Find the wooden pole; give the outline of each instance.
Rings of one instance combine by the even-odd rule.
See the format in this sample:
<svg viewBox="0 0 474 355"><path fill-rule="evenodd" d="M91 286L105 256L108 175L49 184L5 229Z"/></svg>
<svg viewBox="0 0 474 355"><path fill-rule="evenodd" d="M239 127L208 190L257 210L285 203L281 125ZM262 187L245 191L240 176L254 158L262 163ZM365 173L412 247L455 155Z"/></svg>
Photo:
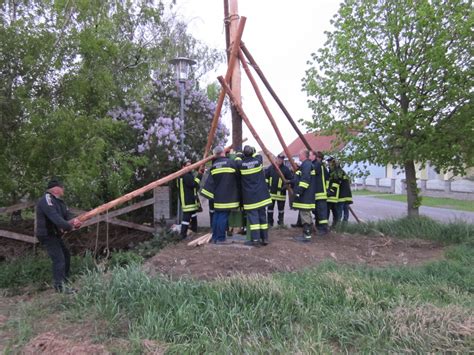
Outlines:
<svg viewBox="0 0 474 355"><path fill-rule="evenodd" d="M232 103L236 108L243 120L262 149L264 153L271 162L275 168L277 172L284 182L287 181L285 177L278 166L274 161L271 156L271 154L268 150L251 123L248 117L243 110L241 104L237 103L231 89L230 88L222 76L219 76L218 79L222 86L224 88ZM292 188L288 186L288 191L293 194Z"/></svg>
<svg viewBox="0 0 474 355"><path fill-rule="evenodd" d="M350 206L349 205L349 210L353 216L356 220L358 224L361 224L362 222L358 217Z"/></svg>
<svg viewBox="0 0 474 355"><path fill-rule="evenodd" d="M77 217L81 222L87 221L93 217L98 215L122 204L132 199L144 194L144 193L157 187L158 186L165 184L191 171L196 169L215 158L214 156L210 156L199 161L195 163L183 168L167 176L153 182L118 198L111 201L95 208ZM228 151L233 148L230 146L224 150Z"/></svg>
<svg viewBox="0 0 474 355"><path fill-rule="evenodd" d="M231 107L232 121L232 144L236 150L242 150L242 119L235 107ZM230 25L229 23L230 39L234 46L237 40L239 18L238 9L238 0L229 0L229 13ZM234 65L230 86L236 101L240 105L242 104L241 99L241 76L240 65Z"/></svg>
<svg viewBox="0 0 474 355"><path fill-rule="evenodd" d="M312 149L305 137L298 127L288 111L273 89L263 73L250 53L246 47L244 43L241 43L241 48L246 57L259 76L263 83L287 118L290 123L308 150Z"/></svg>
<svg viewBox="0 0 474 355"><path fill-rule="evenodd" d="M228 66L227 71L225 76L226 82L230 81L235 64L238 57L238 53L241 39L245 25L246 19L244 16L240 20L238 29L236 37L233 44ZM222 89L219 96L211 126L209 133L207 142L204 153L204 159L208 156L215 134L217 127L218 122L222 107L225 97L225 91Z"/></svg>
<svg viewBox="0 0 474 355"><path fill-rule="evenodd" d="M292 157L290 152L274 119L269 109L253 76L246 62L242 51L239 51L240 60L245 71L249 79L260 102L273 128L276 133L281 144L285 152L294 171L296 171L298 168Z"/></svg>
<svg viewBox="0 0 474 355"><path fill-rule="evenodd" d="M231 50L230 39L230 26L229 5L229 0L224 0L224 23L225 29L226 49L227 63L229 63Z"/></svg>

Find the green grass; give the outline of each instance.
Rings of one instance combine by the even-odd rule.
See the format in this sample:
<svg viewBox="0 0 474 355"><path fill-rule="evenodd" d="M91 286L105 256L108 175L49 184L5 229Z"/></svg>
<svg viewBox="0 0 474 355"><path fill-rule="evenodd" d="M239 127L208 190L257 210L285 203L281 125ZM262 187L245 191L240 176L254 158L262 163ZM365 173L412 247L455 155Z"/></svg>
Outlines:
<svg viewBox="0 0 474 355"><path fill-rule="evenodd" d="M110 328L127 321L129 339L150 339L167 344L167 353L318 353L341 352L383 353L390 352L468 352L473 347L474 287L474 248L467 246L459 246L450 248L445 260L430 263L421 267L397 267L382 269L337 265L329 261L318 267L295 273L277 274L269 276L240 276L208 282L189 280L172 281L166 278L148 276L137 266L115 269L107 278L97 273L88 274L81 282L81 290L76 298L65 305L74 314L92 313L108 322Z"/></svg>
<svg viewBox="0 0 474 355"><path fill-rule="evenodd" d="M386 235L404 238L416 238L432 240L441 242L445 244L452 244L465 243L474 247L474 225L463 221L456 221L448 223L441 223L424 216L418 217L407 217L399 219L392 219L373 221L361 224L351 223L342 223L337 226L337 231L356 234L371 235L378 235L382 233Z"/></svg>
<svg viewBox="0 0 474 355"><path fill-rule="evenodd" d="M442 198L423 196L422 199L422 206L438 207L458 210L474 212L474 201L460 200L448 198ZM375 197L392 201L407 202L406 195L380 194L375 194Z"/></svg>

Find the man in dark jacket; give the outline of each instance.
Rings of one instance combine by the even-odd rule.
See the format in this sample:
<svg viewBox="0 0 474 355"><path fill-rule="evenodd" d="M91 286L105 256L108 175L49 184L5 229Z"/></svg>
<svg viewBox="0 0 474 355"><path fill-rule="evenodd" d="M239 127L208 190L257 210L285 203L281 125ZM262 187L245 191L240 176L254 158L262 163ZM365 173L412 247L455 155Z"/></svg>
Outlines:
<svg viewBox="0 0 474 355"><path fill-rule="evenodd" d="M201 193L206 198L214 200L214 214L212 224L212 241L215 243L226 242L226 232L228 225L228 219L230 210L240 207L240 200L238 174L238 170L235 162L225 156L224 147L218 146L212 151L216 157L212 163L209 176Z"/></svg>
<svg viewBox="0 0 474 355"><path fill-rule="evenodd" d="M197 213L200 207L200 202L197 193L202 176L202 172L199 172L195 177L191 171L176 180L181 208L183 213L182 215L181 230L180 235L182 239L186 238L189 226L193 232L197 232ZM182 165L183 168L190 165L191 161L184 161Z"/></svg>
<svg viewBox="0 0 474 355"><path fill-rule="evenodd" d="M328 197L327 201L328 207L328 220L331 211L333 215L332 227L335 227L341 218L340 211L339 199L340 195L340 188L342 180L344 173L340 167L338 162L332 157L327 159L329 166L329 176Z"/></svg>
<svg viewBox="0 0 474 355"><path fill-rule="evenodd" d="M247 244L254 245L260 244L265 246L268 242L268 226L265 206L271 205L271 199L268 191L263 168L262 156L255 153L253 147L246 145L243 151L243 157L236 157L236 163L241 175L241 183L243 207L247 217L249 224L251 239Z"/></svg>
<svg viewBox="0 0 474 355"><path fill-rule="evenodd" d="M339 213L341 217L343 222L347 222L349 218L349 207L353 202L351 188L351 179L349 175L341 168L343 174L340 189L340 195L338 200L339 208Z"/></svg>
<svg viewBox="0 0 474 355"><path fill-rule="evenodd" d="M68 280L70 269L70 253L62 239L64 233L80 227L81 223L79 220L75 219L68 223L73 217L62 199L61 199L64 194L64 187L62 183L56 179L52 179L47 186L47 191L43 197L37 202L36 209L36 219L37 223L36 236L47 252L52 261L52 269L54 285L55 290L59 292L72 293L71 289L65 286Z"/></svg>
<svg viewBox="0 0 474 355"><path fill-rule="evenodd" d="M287 190L285 182L281 178L273 164L271 164L265 171L265 176L270 194L272 202L268 209L268 223L270 227L274 225L274 210L275 204L277 204L278 210L278 225L282 226L284 223L284 213L286 197L286 192ZM276 165L279 167L282 173L287 181L292 181L293 175L288 167L284 165L284 161L285 157L283 154L279 154L275 160Z"/></svg>
<svg viewBox="0 0 474 355"><path fill-rule="evenodd" d="M312 221L312 212L315 208L315 188L312 176L314 173L312 163L309 159L309 150L304 149L299 152L299 157L301 164L299 168L296 172L292 184L294 187L294 194L293 208L298 209L299 211L299 216L303 225L303 236L294 238L298 241L307 242L311 241Z"/></svg>

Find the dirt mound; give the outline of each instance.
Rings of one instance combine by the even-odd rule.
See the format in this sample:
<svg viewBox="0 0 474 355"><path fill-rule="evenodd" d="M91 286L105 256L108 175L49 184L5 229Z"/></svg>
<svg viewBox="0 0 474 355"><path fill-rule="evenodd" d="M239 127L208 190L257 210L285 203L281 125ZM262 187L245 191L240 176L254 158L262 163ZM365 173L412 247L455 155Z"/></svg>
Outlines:
<svg viewBox="0 0 474 355"><path fill-rule="evenodd" d="M57 333L51 332L43 333L34 338L23 348L22 353L25 354L62 354L85 354L89 355L98 354L110 354L103 345L95 345L84 341L79 343L65 338Z"/></svg>
<svg viewBox="0 0 474 355"><path fill-rule="evenodd" d="M220 276L230 276L236 273L250 274L254 273L265 274L284 271L293 271L317 264L325 260L332 260L340 263L379 266L419 264L432 259L438 259L442 257L443 249L440 245L424 240L403 240L386 237L379 237L357 236L346 234L339 235L332 233L323 237L317 237L310 243L300 243L293 240L293 236L297 235L300 231L295 229L271 229L270 234L270 244L264 247L248 247L243 244L243 238L237 238L225 245L216 245L210 244L200 247L188 247L185 242L170 246L164 249L148 261L145 265L146 270L151 274L160 273L174 277L189 276L201 279L210 279Z"/></svg>

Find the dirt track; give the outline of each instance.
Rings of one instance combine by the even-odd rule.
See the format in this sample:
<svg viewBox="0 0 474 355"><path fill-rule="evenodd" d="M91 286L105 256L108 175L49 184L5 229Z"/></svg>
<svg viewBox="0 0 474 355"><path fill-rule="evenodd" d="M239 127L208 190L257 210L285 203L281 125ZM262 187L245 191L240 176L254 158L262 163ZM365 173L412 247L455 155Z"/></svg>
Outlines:
<svg viewBox="0 0 474 355"><path fill-rule="evenodd" d="M419 264L429 260L442 258L443 248L439 245L425 240L403 240L386 237L378 237L356 236L347 234L339 235L333 233L324 237L314 237L312 242L306 244L295 242L292 237L298 234L299 230L293 229L271 229L270 234L270 245L263 247L248 247L243 244L242 238L226 245L216 245L210 244L199 247L188 247L186 242L169 246L147 261L145 268L151 274L159 273L175 277L188 276L203 279L210 279L220 276L230 276L236 273L250 274L254 273L265 274L276 272L293 271L314 265L326 260L332 260L339 263L378 266Z"/></svg>

